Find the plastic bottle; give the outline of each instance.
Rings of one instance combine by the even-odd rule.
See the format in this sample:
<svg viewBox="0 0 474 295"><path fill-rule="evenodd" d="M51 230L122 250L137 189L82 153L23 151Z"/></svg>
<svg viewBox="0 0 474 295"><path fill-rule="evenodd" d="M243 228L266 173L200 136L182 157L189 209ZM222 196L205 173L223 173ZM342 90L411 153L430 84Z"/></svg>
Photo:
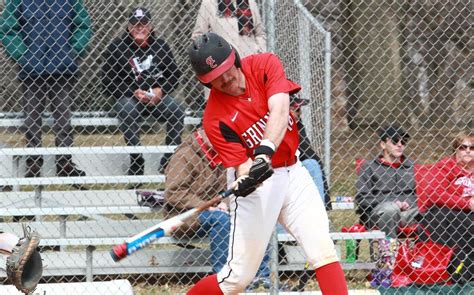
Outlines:
<svg viewBox="0 0 474 295"><path fill-rule="evenodd" d="M345 241L346 249L346 262L351 263L352 263L356 262L357 258L356 247L357 249L357 241L354 239L350 239ZM359 224L356 224L350 227L343 227L341 231L344 232L356 233L357 232L363 232L365 231L365 227Z"/></svg>
<svg viewBox="0 0 474 295"><path fill-rule="evenodd" d="M355 262L357 258L356 251L357 244L355 240L351 239L353 240L346 240L345 244L346 246L346 262L350 263L354 263Z"/></svg>

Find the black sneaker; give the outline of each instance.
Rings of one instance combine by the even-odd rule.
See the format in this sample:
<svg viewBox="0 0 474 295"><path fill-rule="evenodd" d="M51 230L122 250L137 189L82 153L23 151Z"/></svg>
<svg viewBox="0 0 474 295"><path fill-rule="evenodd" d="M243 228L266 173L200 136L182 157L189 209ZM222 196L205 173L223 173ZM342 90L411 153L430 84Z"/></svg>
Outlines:
<svg viewBox="0 0 474 295"><path fill-rule="evenodd" d="M127 175L132 175L130 176L137 175L144 175L145 163L145 161L142 155L143 154L131 154L130 157L130 166L128 170ZM127 186L127 189L137 189L143 186L143 184L141 183L132 183Z"/></svg>
<svg viewBox="0 0 474 295"><path fill-rule="evenodd" d="M161 174L165 174L166 168L169 162L171 157L174 154L169 153L165 153L161 159L160 160L160 166L158 170L159 173Z"/></svg>
<svg viewBox="0 0 474 295"><path fill-rule="evenodd" d="M70 160L63 160L65 161L61 161L57 162L56 167L56 175L59 177L82 177L86 176L86 173L82 170L78 169L75 163L74 163ZM87 190L90 189L86 186L82 184L72 184L72 188L73 187L80 190Z"/></svg>
<svg viewBox="0 0 474 295"><path fill-rule="evenodd" d="M56 166L56 173L58 177L82 177L87 175L84 171L77 168L76 164L71 161L66 161L68 162L59 162Z"/></svg>
<svg viewBox="0 0 474 295"><path fill-rule="evenodd" d="M144 175L145 163L145 161L142 155L140 154L131 154L130 157L130 165L129 169L127 173L129 175Z"/></svg>
<svg viewBox="0 0 474 295"><path fill-rule="evenodd" d="M41 169L41 168L43 164L43 158L40 156L30 156L32 157L27 157L25 162L26 166L26 168L25 177L29 178L36 177L40 177Z"/></svg>

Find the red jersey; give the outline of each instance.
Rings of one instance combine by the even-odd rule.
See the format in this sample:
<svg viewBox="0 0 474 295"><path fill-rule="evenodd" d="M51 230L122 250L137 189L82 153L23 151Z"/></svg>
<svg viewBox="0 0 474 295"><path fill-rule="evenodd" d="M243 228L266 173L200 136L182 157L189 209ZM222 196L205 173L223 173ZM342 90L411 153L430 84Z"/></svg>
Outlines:
<svg viewBox="0 0 474 295"><path fill-rule="evenodd" d="M454 157L448 157L426 168L428 170L415 171L415 175L417 183L418 204L421 212L425 212L430 206L447 207L452 209L465 210L469 211L470 199L474 193L474 173L468 171L457 165L456 161Z"/></svg>
<svg viewBox="0 0 474 295"><path fill-rule="evenodd" d="M287 79L282 64L278 57L270 53L263 53L249 56L241 60L241 69L245 77L246 85L245 93L239 96L232 96L211 88L211 90L203 118L203 126L207 135L213 146L220 156L225 167L237 166L245 162L249 158L253 158L253 152L262 139L269 115L268 98L278 93L294 93L302 89L299 85ZM272 158L272 167L283 167L287 163L293 163L295 159L295 154L299 144L299 135L295 120L292 115L288 113L288 124L286 133Z"/></svg>

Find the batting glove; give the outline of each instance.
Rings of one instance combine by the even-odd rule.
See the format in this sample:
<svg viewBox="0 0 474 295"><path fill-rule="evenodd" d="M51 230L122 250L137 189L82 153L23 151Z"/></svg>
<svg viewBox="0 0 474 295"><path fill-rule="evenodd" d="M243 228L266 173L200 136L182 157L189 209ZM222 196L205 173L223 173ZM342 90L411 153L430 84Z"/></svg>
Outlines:
<svg viewBox="0 0 474 295"><path fill-rule="evenodd" d="M272 176L273 172L274 172L271 166L271 158L275 151L275 146L269 139L265 139L261 141L260 145L256 148L254 152L255 158L250 169L249 176L254 178L258 183L261 183L267 179Z"/></svg>
<svg viewBox="0 0 474 295"><path fill-rule="evenodd" d="M248 175L245 175L241 176L232 184L233 188L233 194L236 196L240 196L245 197L255 191L259 184L256 180Z"/></svg>
<svg viewBox="0 0 474 295"><path fill-rule="evenodd" d="M265 155L263 154L255 157L255 159L253 162L249 172L249 176L256 180L259 184L261 183L270 177L271 177L274 172L269 158Z"/></svg>

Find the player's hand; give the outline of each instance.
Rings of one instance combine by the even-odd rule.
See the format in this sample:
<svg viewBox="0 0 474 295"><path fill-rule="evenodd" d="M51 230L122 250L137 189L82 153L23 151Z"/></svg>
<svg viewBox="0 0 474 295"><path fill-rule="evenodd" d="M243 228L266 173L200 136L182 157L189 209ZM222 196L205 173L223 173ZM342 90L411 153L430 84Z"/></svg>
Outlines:
<svg viewBox="0 0 474 295"><path fill-rule="evenodd" d="M233 194L236 196L240 196L245 197L255 191L259 184L255 179L248 175L242 175L244 176L240 176L237 180L232 183Z"/></svg>
<svg viewBox="0 0 474 295"><path fill-rule="evenodd" d="M261 183L270 177L271 177L274 172L272 167L271 166L270 158L266 155L262 154L256 156L254 161L253 162L249 172L249 176L254 179L255 179L257 183Z"/></svg>

